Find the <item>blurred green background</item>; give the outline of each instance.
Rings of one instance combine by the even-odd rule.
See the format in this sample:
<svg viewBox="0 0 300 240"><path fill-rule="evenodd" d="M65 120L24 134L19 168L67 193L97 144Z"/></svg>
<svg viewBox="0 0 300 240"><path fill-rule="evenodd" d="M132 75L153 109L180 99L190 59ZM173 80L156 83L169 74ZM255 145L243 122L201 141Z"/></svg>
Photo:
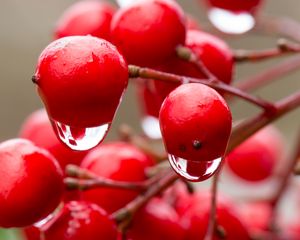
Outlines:
<svg viewBox="0 0 300 240"><path fill-rule="evenodd" d="M67 0L53 0L49 1L31 0L22 1L18 0L1 0L0 7L0 105L1 112L0 140L16 137L20 126L25 117L34 110L40 108L42 105L31 82L31 77L34 72L36 62L41 50L52 40L52 31L56 21L65 9L75 1ZM138 107L133 88L129 87L116 119L114 126L108 137L112 139L115 135L115 127L124 121L140 131ZM294 90L300 88L300 73L294 73L275 83L272 88L265 87L256 92L258 94L270 100L275 100L285 96ZM276 42L275 38L253 35L247 35L244 37L227 37L226 41L234 48L257 49L265 48L275 46ZM300 20L300 1L296 0L276 1L268 0L263 9L268 13L273 15L282 16L287 15L294 19ZM287 146L290 147L290 141L294 139L295 135L295 126L299 127L300 117L300 111L298 110L276 123L286 136L287 142ZM251 74L257 73L267 67L279 61L277 60L271 60L263 63L255 64L243 64L238 67L236 71L236 79L240 79ZM190 13L199 19L200 23L208 23L202 6L199 4L200 0L180 0L179 3ZM243 102L240 102L232 107L235 119L245 117L258 111L257 108ZM0 230L0 240L17 240L19 237L10 232Z"/></svg>

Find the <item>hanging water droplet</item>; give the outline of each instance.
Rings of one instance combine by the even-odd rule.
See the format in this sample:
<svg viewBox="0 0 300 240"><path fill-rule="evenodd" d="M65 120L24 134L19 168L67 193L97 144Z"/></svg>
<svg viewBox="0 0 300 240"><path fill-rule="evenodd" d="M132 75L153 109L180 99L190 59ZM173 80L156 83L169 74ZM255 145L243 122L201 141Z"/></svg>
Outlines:
<svg viewBox="0 0 300 240"><path fill-rule="evenodd" d="M197 182L206 180L207 179L211 177L217 170L220 165L221 161L222 158L219 158L212 161L192 161L177 157L169 153L168 157L170 164L177 174L189 181Z"/></svg>
<svg viewBox="0 0 300 240"><path fill-rule="evenodd" d="M241 34L246 32L250 30L254 27L255 23L255 20L253 16L250 12L234 12L218 8L212 8L208 10L208 17L214 26L221 31L225 33L232 34Z"/></svg>
<svg viewBox="0 0 300 240"><path fill-rule="evenodd" d="M117 0L118 5L121 7L126 7L138 1L139 0Z"/></svg>
<svg viewBox="0 0 300 240"><path fill-rule="evenodd" d="M111 125L110 123L104 124L100 126L88 128L83 128L73 127L60 123L61 122L51 120L52 125L56 134L62 142L70 148L74 150L75 150L81 151L88 150L96 146L103 141Z"/></svg>
<svg viewBox="0 0 300 240"><path fill-rule="evenodd" d="M141 123L142 127L142 128L144 132L149 138L154 139L161 139L162 137L160 129L160 126L158 118L151 116L144 116Z"/></svg>

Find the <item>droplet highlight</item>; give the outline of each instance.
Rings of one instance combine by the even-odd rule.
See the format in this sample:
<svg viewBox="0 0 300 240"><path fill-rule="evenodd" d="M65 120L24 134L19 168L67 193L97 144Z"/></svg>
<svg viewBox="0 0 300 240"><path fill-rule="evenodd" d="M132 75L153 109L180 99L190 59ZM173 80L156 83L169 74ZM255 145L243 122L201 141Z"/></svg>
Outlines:
<svg viewBox="0 0 300 240"><path fill-rule="evenodd" d="M61 141L68 147L72 149L72 150L83 151L91 149L96 146L103 141L111 125L111 123L107 123L100 126L88 128L84 128L72 127L57 121L51 120L52 125L56 134Z"/></svg>
<svg viewBox="0 0 300 240"><path fill-rule="evenodd" d="M136 2L138 2L138 0L117 0L118 5L121 7L126 7Z"/></svg>
<svg viewBox="0 0 300 240"><path fill-rule="evenodd" d="M147 137L151 138L152 139L161 139L162 137L160 128L159 119L155 117L151 116L144 116L141 122L142 128Z"/></svg>
<svg viewBox="0 0 300 240"><path fill-rule="evenodd" d="M249 12L234 12L226 10L219 8L212 8L208 10L208 17L211 22L216 28L225 33L232 34L242 34L250 30L254 27L255 23L255 19L253 15Z"/></svg>
<svg viewBox="0 0 300 240"><path fill-rule="evenodd" d="M211 177L217 170L221 163L221 158L216 159L212 161L192 161L177 157L169 153L168 158L170 163L175 172L182 177L189 181L196 182L204 181L205 180Z"/></svg>

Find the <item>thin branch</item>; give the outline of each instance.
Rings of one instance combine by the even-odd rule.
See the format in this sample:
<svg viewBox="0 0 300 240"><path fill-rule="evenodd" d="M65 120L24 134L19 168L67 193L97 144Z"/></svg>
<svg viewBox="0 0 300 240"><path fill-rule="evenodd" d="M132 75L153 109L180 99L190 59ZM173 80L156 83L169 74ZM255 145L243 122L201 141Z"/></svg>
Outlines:
<svg viewBox="0 0 300 240"><path fill-rule="evenodd" d="M273 104L257 97L244 92L237 88L235 88L220 81L213 79L200 79L182 76L177 75L163 72L147 68L143 68L133 65L129 65L129 76L132 78L137 78L139 77L147 79L153 79L167 82L176 83L188 83L186 82L195 83L200 83L208 86L220 91L224 91L225 92L241 98L245 100L263 108L267 111L271 113L274 109Z"/></svg>
<svg viewBox="0 0 300 240"><path fill-rule="evenodd" d="M297 44L290 42L285 39L279 39L277 43L277 47L276 48L261 50L235 50L234 53L234 60L237 62L250 62L248 61L254 62L264 60L289 54L294 53L298 53L300 52L300 48L299 44Z"/></svg>
<svg viewBox="0 0 300 240"><path fill-rule="evenodd" d="M248 91L256 89L265 85L277 79L278 79L284 75L300 69L300 55L298 55L290 58L280 63L275 65L270 68L265 70L262 72L243 80L237 82L236 86L234 87L238 88L243 91Z"/></svg>

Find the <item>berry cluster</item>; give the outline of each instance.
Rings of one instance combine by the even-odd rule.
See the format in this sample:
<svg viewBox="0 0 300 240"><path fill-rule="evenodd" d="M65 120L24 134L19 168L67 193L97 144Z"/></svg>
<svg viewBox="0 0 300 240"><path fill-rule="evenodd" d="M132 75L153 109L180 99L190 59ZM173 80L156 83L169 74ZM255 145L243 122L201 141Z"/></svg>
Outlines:
<svg viewBox="0 0 300 240"><path fill-rule="evenodd" d="M187 16L181 7L173 0L139 0L118 9L106 2L89 0L77 2L66 11L57 23L54 35L55 39L41 53L32 79L45 107L31 114L22 125L18 138L2 142L0 148L0 226L6 228L15 227L24 228L24 234L28 240L92 240L96 239L161 240L169 239L182 240L209 239L248 240L263 236L270 231L269 224L272 220L272 207L278 203L269 201L239 205L221 194L216 205L216 185L222 166L226 160L226 169L245 181L258 185L265 180L275 178L276 167L284 155L283 138L274 126L262 127L300 105L299 96L279 104L272 104L232 86L236 58L235 54L223 40L203 31L191 16ZM141 104L143 126L147 137L134 134L128 127L123 128L118 141L102 143L110 128L130 79L136 79L137 99ZM262 108L265 112L257 118L243 122L237 127L232 127L232 116L226 94L235 95ZM215 1L206 1L208 12L225 11L233 15L249 14L253 17L261 2L257 0ZM213 192L194 189L190 182L203 181L216 174ZM166 151L161 153L152 147L153 138L161 138ZM164 162L168 159L173 170ZM262 216L258 221L253 221L257 216Z"/></svg>

